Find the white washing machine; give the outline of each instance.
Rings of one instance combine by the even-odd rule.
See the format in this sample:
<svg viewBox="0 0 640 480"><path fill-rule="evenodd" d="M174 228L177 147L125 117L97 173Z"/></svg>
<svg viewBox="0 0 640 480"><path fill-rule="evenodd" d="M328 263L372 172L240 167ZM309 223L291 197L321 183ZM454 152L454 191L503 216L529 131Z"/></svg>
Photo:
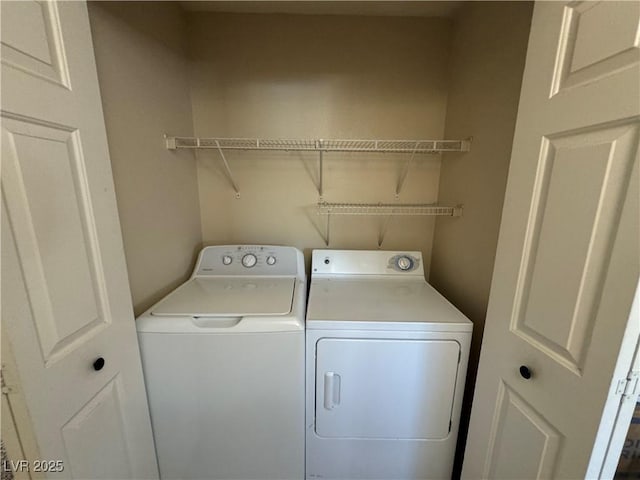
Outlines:
<svg viewBox="0 0 640 480"><path fill-rule="evenodd" d="M161 479L301 479L304 475L304 317L306 301L306 280L302 253L295 248L276 246L212 246L201 250L192 278L136 319Z"/></svg>
<svg viewBox="0 0 640 480"><path fill-rule="evenodd" d="M306 479L442 479L451 477L473 324L425 281L421 252L314 250L312 257L312 271L307 314Z"/></svg>

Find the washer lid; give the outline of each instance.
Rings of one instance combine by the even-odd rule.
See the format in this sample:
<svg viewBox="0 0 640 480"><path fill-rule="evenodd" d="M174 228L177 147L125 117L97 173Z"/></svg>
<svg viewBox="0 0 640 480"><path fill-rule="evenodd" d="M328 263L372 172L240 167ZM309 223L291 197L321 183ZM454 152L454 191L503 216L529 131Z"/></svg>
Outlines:
<svg viewBox="0 0 640 480"><path fill-rule="evenodd" d="M188 281L158 303L151 310L151 314L157 316L190 316L195 317L238 316L256 316L285 315L291 313L295 282L295 278L289 277L260 277L222 277L208 278L196 277Z"/></svg>
<svg viewBox="0 0 640 480"><path fill-rule="evenodd" d="M361 328L351 322L361 322L364 329L364 323L379 322L394 322L399 329L426 330L432 329L435 323L445 327L460 326L465 330L471 330L472 325L469 319L465 316L423 279L408 280L395 278L391 279L333 278L317 278L312 280L307 313L307 328L338 328L334 323L347 321L351 323L340 328Z"/></svg>

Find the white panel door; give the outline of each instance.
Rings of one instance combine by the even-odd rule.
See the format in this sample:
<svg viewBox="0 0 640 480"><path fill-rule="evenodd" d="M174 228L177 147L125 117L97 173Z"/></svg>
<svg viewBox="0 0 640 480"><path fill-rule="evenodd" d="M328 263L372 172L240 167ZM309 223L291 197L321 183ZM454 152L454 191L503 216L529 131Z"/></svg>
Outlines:
<svg viewBox="0 0 640 480"><path fill-rule="evenodd" d="M157 478L157 468L127 278L87 11L85 2L20 2L1 2L2 29L1 46L2 72L2 226L2 328L11 345L42 460L62 460L62 470L48 473L52 478L101 479L128 478Z"/></svg>
<svg viewBox="0 0 640 480"><path fill-rule="evenodd" d="M606 400L613 386L612 379L639 278L640 267L639 234L638 148L640 129L639 2L540 2L535 5L494 273L463 469L465 479L488 478L585 478Z"/></svg>
<svg viewBox="0 0 640 480"><path fill-rule="evenodd" d="M317 342L316 359L316 433L321 437L342 438L430 439L435 440L445 439L449 434L457 374L460 357L460 345L452 340L333 339L327 338Z"/></svg>

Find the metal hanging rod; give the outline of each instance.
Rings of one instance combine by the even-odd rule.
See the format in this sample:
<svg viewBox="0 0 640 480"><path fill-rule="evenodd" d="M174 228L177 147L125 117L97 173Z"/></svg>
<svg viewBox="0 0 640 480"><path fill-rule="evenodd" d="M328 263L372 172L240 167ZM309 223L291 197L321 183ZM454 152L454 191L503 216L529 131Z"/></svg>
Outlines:
<svg viewBox="0 0 640 480"><path fill-rule="evenodd" d="M317 214L326 216L325 235L324 241L328 247L330 240L331 215L338 215L371 216L384 216L386 217L381 227L378 237L378 247L382 246L390 221L392 216L450 216L457 217L462 216L463 209L463 205L451 206L444 206L436 204L384 204L380 203L376 204L360 203L335 203L319 202L317 205Z"/></svg>
<svg viewBox="0 0 640 480"><path fill-rule="evenodd" d="M334 139L269 139L247 138L220 138L178 137L165 135L166 148L171 150L180 149L252 150L308 151L315 152L357 152L408 153L412 154L421 153L460 152L469 151L471 139L459 140L356 140Z"/></svg>

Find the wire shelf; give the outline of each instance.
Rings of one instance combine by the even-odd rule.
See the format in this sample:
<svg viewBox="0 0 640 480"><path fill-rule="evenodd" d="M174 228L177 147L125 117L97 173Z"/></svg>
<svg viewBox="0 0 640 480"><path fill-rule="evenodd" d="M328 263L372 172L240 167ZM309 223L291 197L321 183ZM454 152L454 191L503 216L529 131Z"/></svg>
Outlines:
<svg viewBox="0 0 640 480"><path fill-rule="evenodd" d="M165 136L166 146L169 150L180 149L207 149L230 150L268 150L291 151L340 152L363 152L396 153L421 153L460 152L470 151L470 139L464 140L356 140L334 139L269 139L247 138L221 138L183 137Z"/></svg>
<svg viewBox="0 0 640 480"><path fill-rule="evenodd" d="M320 215L349 215L378 216L462 216L463 205L451 206L445 206L434 204L384 204L380 203L376 204L356 203L334 203L320 202L317 206L317 213Z"/></svg>
<svg viewBox="0 0 640 480"><path fill-rule="evenodd" d="M317 214L326 216L325 234L324 239L327 246L330 244L331 226L331 218L335 215L376 216L383 216L385 217L378 236L378 247L382 246L391 218L395 216L443 216L458 217L462 215L463 205L451 206L446 206L435 204L389 204L379 203L375 204L367 203L335 203L319 202L317 205Z"/></svg>
<svg viewBox="0 0 640 480"><path fill-rule="evenodd" d="M443 152L467 152L470 148L471 138L464 140L354 140L332 139L266 139L252 138L180 137L164 135L165 145L168 150L185 149L210 149L217 150L222 161L228 178L237 198L240 198L240 190L225 154L229 150L260 151L283 151L316 152L318 156L318 180L317 187L321 202L324 188L324 178L323 157L325 153L334 152L367 152L409 154L406 158L404 167L396 186L395 197L399 197L408 174L410 166L416 154L435 154ZM419 213L419 215L449 215L449 213ZM394 213L394 215L405 215L408 213Z"/></svg>

